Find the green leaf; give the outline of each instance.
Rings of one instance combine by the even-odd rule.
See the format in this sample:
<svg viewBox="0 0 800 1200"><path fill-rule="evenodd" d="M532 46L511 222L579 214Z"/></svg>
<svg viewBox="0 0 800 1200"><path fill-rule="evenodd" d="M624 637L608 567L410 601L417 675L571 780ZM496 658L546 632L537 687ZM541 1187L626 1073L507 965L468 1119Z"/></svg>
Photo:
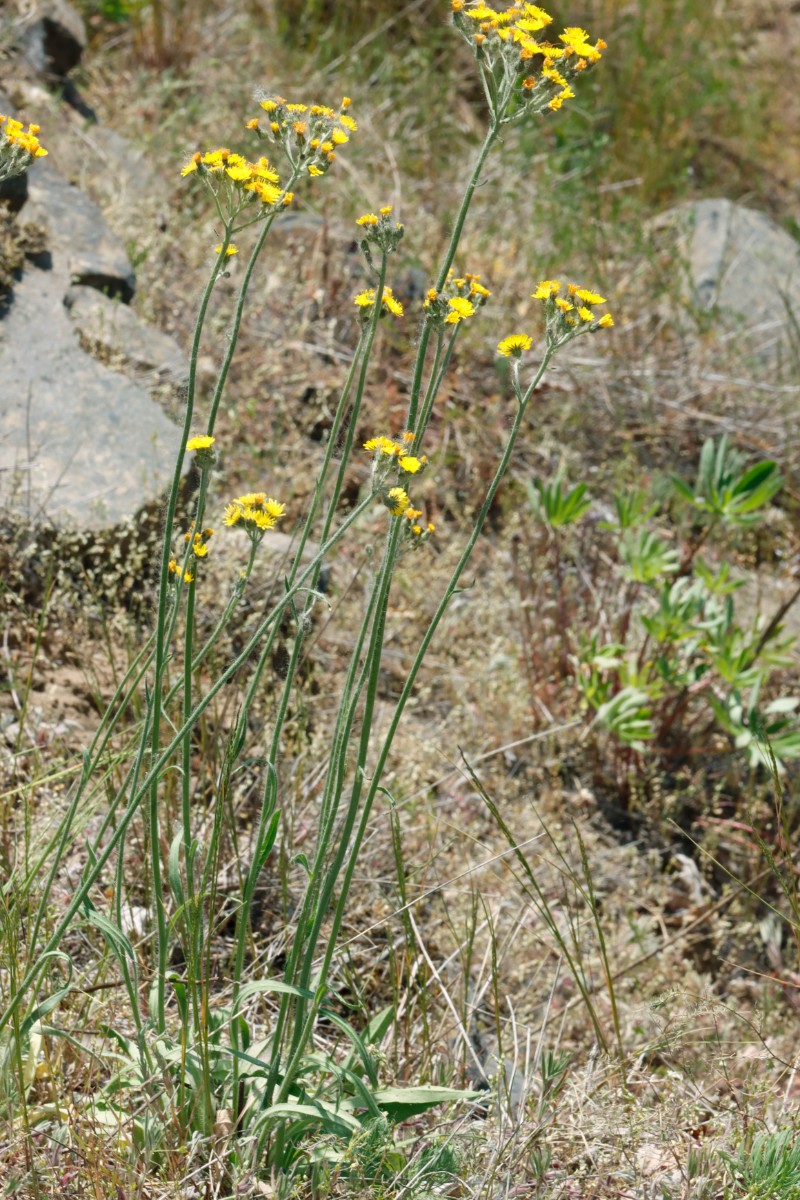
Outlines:
<svg viewBox="0 0 800 1200"><path fill-rule="evenodd" d="M467 1091L435 1086L421 1086L408 1088L392 1087L375 1091L373 1097L377 1104L393 1121L398 1122L422 1113L440 1104L464 1101L473 1101L485 1096L485 1092Z"/></svg>

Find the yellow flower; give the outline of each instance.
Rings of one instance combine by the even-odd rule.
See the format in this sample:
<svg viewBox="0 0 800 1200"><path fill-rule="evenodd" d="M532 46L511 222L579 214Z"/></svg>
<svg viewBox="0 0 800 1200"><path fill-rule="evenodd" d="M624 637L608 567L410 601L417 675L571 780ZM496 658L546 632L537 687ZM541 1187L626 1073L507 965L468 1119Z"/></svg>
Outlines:
<svg viewBox="0 0 800 1200"><path fill-rule="evenodd" d="M354 298L354 303L361 308L365 308L371 306L375 298L375 290L371 288L358 293Z"/></svg>
<svg viewBox="0 0 800 1200"><path fill-rule="evenodd" d="M238 254L238 248L232 243L227 246L225 253L229 257ZM222 243L220 243L214 247L214 253L220 254L222 250Z"/></svg>
<svg viewBox="0 0 800 1200"><path fill-rule="evenodd" d="M198 435L188 440L186 447L187 451L205 450L211 447L215 441L214 436L204 435Z"/></svg>
<svg viewBox="0 0 800 1200"><path fill-rule="evenodd" d="M352 132L357 132L357 123L353 118L346 115L340 115L338 119L340 124Z"/></svg>
<svg viewBox="0 0 800 1200"><path fill-rule="evenodd" d="M391 288L385 286L383 294L383 305L389 312L398 317L403 315L403 306L394 296Z"/></svg>
<svg viewBox="0 0 800 1200"><path fill-rule="evenodd" d="M393 206L391 205L381 207L379 211L382 216L388 216L393 210Z"/></svg>
<svg viewBox="0 0 800 1200"><path fill-rule="evenodd" d="M390 513L394 516L401 516L409 506L410 501L408 496L404 489L400 487L395 487L390 489L387 495L387 501Z"/></svg>
<svg viewBox="0 0 800 1200"><path fill-rule="evenodd" d="M421 460L413 456L406 455L399 458L399 466L405 471L410 474L415 474L420 470L423 464L422 464Z"/></svg>
<svg viewBox="0 0 800 1200"><path fill-rule="evenodd" d="M253 541L260 541L264 533L275 526L277 519L285 515L285 506L261 493L249 493L236 498L227 505L223 519L224 524L229 527L241 524Z"/></svg>
<svg viewBox="0 0 800 1200"><path fill-rule="evenodd" d="M202 158L201 154L198 150L192 157L188 163L182 168L181 173L182 177L188 176L191 172L196 172Z"/></svg>
<svg viewBox="0 0 800 1200"><path fill-rule="evenodd" d="M599 321L599 326L605 328L609 328L614 326L614 322L611 314L606 313Z"/></svg>
<svg viewBox="0 0 800 1200"><path fill-rule="evenodd" d="M356 224L360 226L373 226L378 224L378 217L372 213L367 213L356 219Z"/></svg>
<svg viewBox="0 0 800 1200"><path fill-rule="evenodd" d="M600 56L599 50L604 47L590 45L588 32L578 27L567 27L558 39L566 45L567 50L595 62Z"/></svg>
<svg viewBox="0 0 800 1200"><path fill-rule="evenodd" d="M335 127L331 134L331 141L336 145L345 145L349 140L348 136L341 130Z"/></svg>
<svg viewBox="0 0 800 1200"><path fill-rule="evenodd" d="M470 295L477 295L485 298L491 296L491 292L485 287L475 280L473 280L470 285Z"/></svg>
<svg viewBox="0 0 800 1200"><path fill-rule="evenodd" d="M173 557L168 564L168 568L171 573L175 574L180 578L182 573L181 568ZM187 570L182 577L183 582L190 583L194 581L194 574L189 570Z"/></svg>
<svg viewBox="0 0 800 1200"><path fill-rule="evenodd" d="M410 431L405 431L402 435L402 439L405 444L408 445L414 441L416 434Z"/></svg>
<svg viewBox="0 0 800 1200"><path fill-rule="evenodd" d="M451 311L445 319L446 323L456 324L465 319L475 314L475 309L472 303L467 299L460 297L454 297L447 302Z"/></svg>
<svg viewBox="0 0 800 1200"><path fill-rule="evenodd" d="M371 451L377 450L386 455L393 456L401 452L402 447L391 439L385 436L379 436L369 440L364 443L364 449Z"/></svg>
<svg viewBox="0 0 800 1200"><path fill-rule="evenodd" d="M566 87L557 95L550 100L547 107L553 111L556 111L562 107L564 100L572 99L575 95L574 91L570 88Z"/></svg>
<svg viewBox="0 0 800 1200"><path fill-rule="evenodd" d="M564 313L573 311L574 306L565 299L561 298L557 298L555 301L556 306Z"/></svg>
<svg viewBox="0 0 800 1200"><path fill-rule="evenodd" d="M259 118L254 118L246 123L245 127L249 130L259 130Z"/></svg>
<svg viewBox="0 0 800 1200"><path fill-rule="evenodd" d="M498 344L497 351L501 356L520 358L523 352L529 350L532 345L532 339L529 335L518 334L508 336Z"/></svg>
<svg viewBox="0 0 800 1200"><path fill-rule="evenodd" d="M594 320L594 314L587 307L583 306L578 309L578 314L581 319L586 322L590 322Z"/></svg>
<svg viewBox="0 0 800 1200"><path fill-rule="evenodd" d="M319 177L324 174L323 170L318 166L314 164L310 164L308 168L308 173L313 177Z"/></svg>
<svg viewBox="0 0 800 1200"><path fill-rule="evenodd" d="M585 289L576 288L573 294L574 294L586 304L606 304L606 299L599 295Z"/></svg>
<svg viewBox="0 0 800 1200"><path fill-rule="evenodd" d="M559 281L555 280L543 280L537 287L536 291L532 294L532 298L543 300L548 300L560 290L561 285Z"/></svg>

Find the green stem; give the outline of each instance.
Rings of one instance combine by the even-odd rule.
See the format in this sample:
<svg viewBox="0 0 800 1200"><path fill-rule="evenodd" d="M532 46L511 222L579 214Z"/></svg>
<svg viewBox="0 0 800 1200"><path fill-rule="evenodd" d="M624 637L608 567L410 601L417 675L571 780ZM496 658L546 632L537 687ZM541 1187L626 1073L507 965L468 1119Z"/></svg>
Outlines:
<svg viewBox="0 0 800 1200"><path fill-rule="evenodd" d="M488 155L498 135L500 127L499 122L492 118L485 138L478 155L465 191L461 203L435 286L437 291L441 290L445 283L456 254L472 199ZM426 320L421 334L415 362L408 413L407 428L413 431L415 427L425 361L430 338L434 327L430 322Z"/></svg>
<svg viewBox="0 0 800 1200"><path fill-rule="evenodd" d="M452 597L458 589L459 581L484 525L512 454L529 401L542 378L552 355L552 350L548 349L534 378L524 395L520 397L516 416L503 454L478 515L473 530L420 645L398 701L376 763L362 811L361 819L343 880L331 927L326 933L327 946L316 978L327 979L344 916L347 899L358 854L366 832L373 804L379 788L396 732L426 653Z"/></svg>
<svg viewBox="0 0 800 1200"><path fill-rule="evenodd" d="M39 973L43 958L56 948L102 872L110 856L124 836L144 797L159 778L187 732L223 689L247 662L267 630L274 624L289 601L303 589L318 563L342 539L349 528L373 502L371 494L349 514L309 566L299 577L280 602L261 622L239 655L218 678L194 708L188 721L179 728L163 751L155 757L145 778L132 794L120 822L106 846L98 855L91 868L86 871L65 912L35 963L28 971L0 1017L0 1033L5 1028L26 992Z"/></svg>

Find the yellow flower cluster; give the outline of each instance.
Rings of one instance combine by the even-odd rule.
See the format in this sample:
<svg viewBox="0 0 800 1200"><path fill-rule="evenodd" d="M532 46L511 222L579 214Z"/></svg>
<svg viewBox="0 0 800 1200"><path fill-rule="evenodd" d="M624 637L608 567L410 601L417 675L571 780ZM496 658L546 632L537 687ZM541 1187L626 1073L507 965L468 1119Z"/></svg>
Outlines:
<svg viewBox="0 0 800 1200"><path fill-rule="evenodd" d="M383 492L382 498L391 515L403 518L406 522L405 531L416 545L427 540L433 534L435 527L434 522L428 522L424 528L420 521L422 510L414 508L407 493L404 488L397 486Z"/></svg>
<svg viewBox="0 0 800 1200"><path fill-rule="evenodd" d="M387 311L398 317L403 316L403 306L394 296L392 289L388 287L384 287L382 299L382 311ZM362 310L363 314L367 316L367 310L371 309L375 303L376 293L374 288L369 288L357 294L354 298L355 305Z"/></svg>
<svg viewBox="0 0 800 1200"><path fill-rule="evenodd" d="M250 493L237 497L226 506L223 522L227 527L237 526L243 529L254 542L260 541L268 530L274 527L279 519L285 515L285 505L270 498L264 493Z"/></svg>
<svg viewBox="0 0 800 1200"><path fill-rule="evenodd" d="M428 289L423 305L428 319L436 326L457 325L470 317L487 302L492 293L480 283L480 276L466 273L459 278L451 268L444 288L439 292L434 288Z"/></svg>
<svg viewBox="0 0 800 1200"><path fill-rule="evenodd" d="M356 222L364 231L364 238L361 244L366 256L370 260L369 248L372 243L387 254L395 251L404 233L404 228L402 224L391 219L393 208L390 204L380 208L378 215L369 212L357 218Z"/></svg>
<svg viewBox="0 0 800 1200"><path fill-rule="evenodd" d="M208 554L208 541L214 534L213 528L207 528L193 534L188 531L184 536L185 541L192 544L192 552L196 558L205 558Z"/></svg>
<svg viewBox="0 0 800 1200"><path fill-rule="evenodd" d="M23 174L34 158L46 156L48 152L40 143L37 136L40 130L38 125L30 124L26 130L18 120L0 114L0 181Z"/></svg>
<svg viewBox="0 0 800 1200"><path fill-rule="evenodd" d="M606 299L599 294L571 283L566 286L566 295L562 295L562 283L558 280L545 280L540 282L531 297L545 304L546 314L546 333L548 345L552 347L560 346L573 337L583 333L593 333L601 329L613 327L614 322L610 312L598 317L590 306L606 304ZM504 352L498 347L499 353Z"/></svg>
<svg viewBox="0 0 800 1200"><path fill-rule="evenodd" d="M427 463L427 456L415 457L408 452L414 440L415 435L407 431L402 434L400 442L382 435L371 439L364 443L364 449L375 454L375 460L384 474L388 463L395 462L406 474L415 474L424 468Z"/></svg>
<svg viewBox="0 0 800 1200"><path fill-rule="evenodd" d="M278 172L272 167L267 158L262 156L258 161L252 162L226 148L220 148L204 153L196 152L181 170L183 178L197 172L216 192L221 184L226 185L230 209L235 211L244 202L259 198L264 206L272 208L291 203L294 194L280 190Z"/></svg>
<svg viewBox="0 0 800 1200"><path fill-rule="evenodd" d="M174 557L168 563L169 572L179 577L179 581L186 583L192 583L195 579L195 574L190 568L184 572Z"/></svg>
<svg viewBox="0 0 800 1200"><path fill-rule="evenodd" d="M553 23L553 17L537 5L521 2L499 11L481 1L469 4L464 0L451 0L455 25L471 45L481 65L494 73L511 74L521 80L524 105L540 112L545 108L555 111L575 95L570 84L577 75L598 61L607 45L600 39L592 43L587 32L579 27L567 27L559 36L557 45L535 37ZM538 76L532 68L538 65Z"/></svg>
<svg viewBox="0 0 800 1200"><path fill-rule="evenodd" d="M337 148L346 144L351 134L357 131L357 123L348 113L351 103L350 97L344 97L338 111L326 105L297 103L290 103L281 96L264 98L260 103L269 120L265 128L258 117L247 122L247 128L255 132L261 137L268 137L282 147L295 170L303 170L313 177L323 176L335 159Z"/></svg>
<svg viewBox="0 0 800 1200"><path fill-rule="evenodd" d="M188 583L194 582L196 577L196 564L195 560L207 557L209 552L208 542L215 532L212 528L205 528L201 531L193 532L191 530L184 535L184 540L187 544L191 544L191 552L194 557L192 561L193 565L184 570L175 557L169 561L168 568L171 573L177 576L179 582Z"/></svg>

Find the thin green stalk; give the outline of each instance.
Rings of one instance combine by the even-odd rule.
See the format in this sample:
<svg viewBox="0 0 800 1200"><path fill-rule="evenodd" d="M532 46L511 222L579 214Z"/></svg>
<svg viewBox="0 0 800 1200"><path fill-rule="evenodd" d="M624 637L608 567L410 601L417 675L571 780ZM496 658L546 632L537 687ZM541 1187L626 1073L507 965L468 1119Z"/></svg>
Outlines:
<svg viewBox="0 0 800 1200"><path fill-rule="evenodd" d="M499 121L492 117L487 133L478 155L462 199L461 203L435 286L437 291L441 290L445 283L456 254L472 199L488 155L499 133L500 126ZM433 328L431 322L425 321L421 335L415 362L408 412L407 428L413 431L415 427L425 361L429 342Z"/></svg>
<svg viewBox="0 0 800 1200"><path fill-rule="evenodd" d="M378 757L364 803L358 829L342 883L331 927L327 934L327 946L317 973L319 979L327 978L340 931L357 857L367 829L372 809L400 721L426 653L452 597L458 589L459 581L484 525L512 454L530 398L540 383L552 355L552 350L548 349L536 374L524 395L518 395L518 409L503 454L478 515L471 534L420 645L405 682Z"/></svg>
<svg viewBox="0 0 800 1200"><path fill-rule="evenodd" d="M153 690L151 698L150 746L153 757L158 758L161 730L162 680L166 664L166 648L165 629L167 617L167 601L170 582L169 562L171 557L172 535L185 453L194 414L197 366L201 338L211 294L230 239L230 228L226 227L216 262L203 293L191 347L186 409L180 444L167 503L158 599ZM165 985L167 954L167 927L164 904L160 857L158 797L158 775L152 781L149 811L150 865L156 914L156 987L155 1020L159 1033L165 1029Z"/></svg>
<svg viewBox="0 0 800 1200"><path fill-rule="evenodd" d="M261 622L239 655L219 677L195 706L187 723L181 726L163 751L156 756L145 778L132 795L119 824L103 850L99 851L91 868L84 873L82 880L59 923L34 964L25 975L6 1009L0 1016L0 1033L5 1028L23 997L40 972L44 958L55 950L102 872L109 858L125 834L143 799L162 772L181 743L186 732L248 660L267 630L277 619L288 601L302 590L317 564L344 536L349 528L373 502L371 494L349 514L309 566L299 577L280 602Z"/></svg>
<svg viewBox="0 0 800 1200"><path fill-rule="evenodd" d="M194 894L193 881L191 809L191 756L192 728L188 727L181 748L182 769L181 782L181 791L183 842L186 865L187 887L187 895L191 904ZM188 725L192 710L193 677L192 646L195 621L196 579L188 584L184 649L183 700L183 715L184 725Z"/></svg>
<svg viewBox="0 0 800 1200"><path fill-rule="evenodd" d="M297 934L292 941L284 972L284 980L290 983L294 981L305 942L304 933L314 908L325 858L331 839L343 785L346 763L346 750L355 717L360 684L356 684L356 677L365 639L372 620L381 583L380 574L376 573L368 602L350 661L337 712L326 784L320 807L319 826L314 860L296 921ZM293 1000L290 996L283 996L272 1035L271 1064L265 1094L271 1096L277 1081L285 1026Z"/></svg>
<svg viewBox="0 0 800 1200"><path fill-rule="evenodd" d="M297 981L301 989L308 986L322 925L328 913L338 879L347 856L350 840L358 813L371 732L385 631L385 623L394 565L402 531L402 517L394 521L387 541L385 554L379 575L380 582L367 655L368 684L361 724L361 735L353 785L347 811L339 837L339 844L336 854L328 867L316 906L312 927L304 938L305 948L302 967ZM308 1022L304 1017L305 1001L298 999L296 1003L294 1038L290 1050L290 1062L297 1062L305 1044L301 1039L307 1036ZM286 1099L293 1080L293 1075L288 1066L278 1096L279 1103ZM319 977L323 984L327 978L326 972ZM349 865L352 874L352 855Z"/></svg>

